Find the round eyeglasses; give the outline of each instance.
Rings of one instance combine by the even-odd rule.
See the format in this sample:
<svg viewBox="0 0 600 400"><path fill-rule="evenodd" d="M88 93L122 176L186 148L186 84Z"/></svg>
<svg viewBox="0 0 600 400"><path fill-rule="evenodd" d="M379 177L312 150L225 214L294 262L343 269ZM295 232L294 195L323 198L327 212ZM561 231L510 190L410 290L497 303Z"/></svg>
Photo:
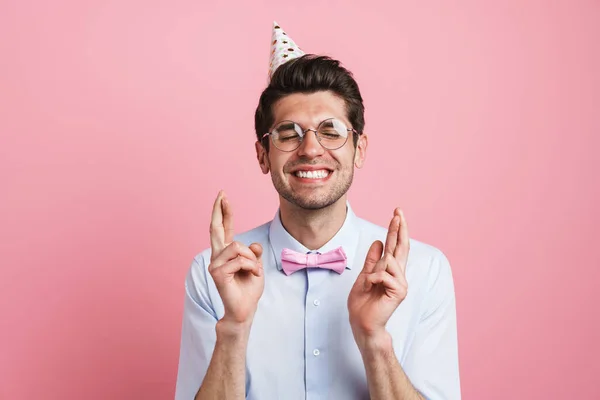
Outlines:
<svg viewBox="0 0 600 400"><path fill-rule="evenodd" d="M304 129L297 123L293 121L282 121L270 132L264 134L262 138L271 136L271 140L275 147L282 151L287 152L296 150L302 142L307 132L314 131L318 141L325 149L334 150L341 148L346 142L350 131L357 134L359 133L352 128L348 128L343 122L335 118L330 118L321 122L316 129Z"/></svg>

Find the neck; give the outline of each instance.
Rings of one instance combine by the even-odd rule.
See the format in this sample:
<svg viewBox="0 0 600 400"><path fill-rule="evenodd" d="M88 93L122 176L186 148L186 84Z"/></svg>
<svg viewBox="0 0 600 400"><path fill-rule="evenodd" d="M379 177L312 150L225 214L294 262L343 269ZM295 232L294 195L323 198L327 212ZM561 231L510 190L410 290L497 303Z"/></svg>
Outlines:
<svg viewBox="0 0 600 400"><path fill-rule="evenodd" d="M282 198L280 200L280 216L282 224L288 233L304 246L310 250L315 250L320 248L333 238L341 228L345 220L347 212L346 199L346 194L335 203L325 208L316 210L304 209L293 204Z"/></svg>

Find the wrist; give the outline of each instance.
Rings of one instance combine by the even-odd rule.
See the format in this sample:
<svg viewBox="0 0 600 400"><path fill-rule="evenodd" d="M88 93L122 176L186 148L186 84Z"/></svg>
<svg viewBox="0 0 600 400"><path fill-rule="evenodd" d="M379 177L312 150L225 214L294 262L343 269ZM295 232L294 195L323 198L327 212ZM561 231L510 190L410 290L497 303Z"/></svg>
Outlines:
<svg viewBox="0 0 600 400"><path fill-rule="evenodd" d="M363 332L355 332L354 334L355 340L360 351L363 356L368 355L378 355L393 352L393 344L391 335L384 329L380 331L367 333Z"/></svg>
<svg viewBox="0 0 600 400"><path fill-rule="evenodd" d="M216 330L217 340L222 339L220 340L234 341L247 340L250 332L252 321L246 321L242 322L234 321L230 320L224 317L218 321L216 325Z"/></svg>

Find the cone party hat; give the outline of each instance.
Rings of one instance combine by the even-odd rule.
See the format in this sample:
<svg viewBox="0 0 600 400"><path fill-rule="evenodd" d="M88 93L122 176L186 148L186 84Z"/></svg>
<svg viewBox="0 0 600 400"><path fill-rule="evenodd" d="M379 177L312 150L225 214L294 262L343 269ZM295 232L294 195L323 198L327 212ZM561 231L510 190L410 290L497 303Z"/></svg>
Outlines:
<svg viewBox="0 0 600 400"><path fill-rule="evenodd" d="M292 38L288 36L286 32L274 21L271 42L271 47L269 71L269 81L276 69L284 63L293 59L300 57L305 54L296 44Z"/></svg>

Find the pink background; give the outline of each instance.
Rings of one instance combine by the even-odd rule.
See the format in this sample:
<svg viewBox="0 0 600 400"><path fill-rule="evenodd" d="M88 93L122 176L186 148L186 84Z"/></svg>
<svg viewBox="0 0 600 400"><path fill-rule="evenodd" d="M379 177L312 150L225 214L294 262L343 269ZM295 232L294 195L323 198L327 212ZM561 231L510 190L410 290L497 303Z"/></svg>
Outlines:
<svg viewBox="0 0 600 400"><path fill-rule="evenodd" d="M546 399L599 398L600 317L595 292L600 281L598 241L600 94L600 2L586 1L341 2L210 2L176 0L76 1L7 1L0 8L0 399L169 399L174 394L183 301L183 280L194 254L207 247L210 208L219 188L226 189L237 212L236 227L241 232L272 218L278 202L269 178L261 174L254 156L253 112L266 81L272 20L277 20L304 50L338 57L354 72L366 99L366 131L371 134L366 167L358 173L349 198L358 214L384 226L396 205L404 208L412 237L443 249L452 263L457 294L461 375L464 399Z"/></svg>

